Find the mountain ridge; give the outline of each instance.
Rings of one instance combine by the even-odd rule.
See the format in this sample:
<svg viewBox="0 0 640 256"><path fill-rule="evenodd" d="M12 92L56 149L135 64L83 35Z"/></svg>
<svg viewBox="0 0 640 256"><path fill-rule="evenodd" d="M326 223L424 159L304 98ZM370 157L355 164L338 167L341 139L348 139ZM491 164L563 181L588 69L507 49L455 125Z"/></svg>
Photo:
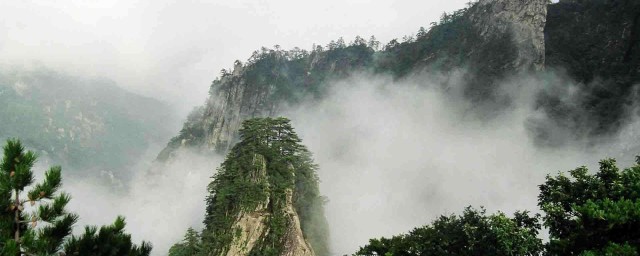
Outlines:
<svg viewBox="0 0 640 256"><path fill-rule="evenodd" d="M204 152L225 153L237 140L237 131L242 120L253 117L278 115L284 105L294 106L302 100L321 98L327 89L327 84L331 81L344 78L356 72L371 72L377 74L388 74L398 79L426 68L446 73L461 68L466 68L464 91L467 96L480 105L487 105L488 114L506 103L495 92L499 79L510 73L542 69L544 58L544 40L543 30L546 14L546 1L540 0L523 2L510 0L487 1L483 0L451 14L444 14L440 21L428 31L421 28L416 37L401 43L394 39L380 51L376 51L380 43L373 37L368 40L358 37L348 46L342 38L331 42L325 47L317 46L311 51L296 49L290 51L263 48L255 52L245 64L237 60L232 71L223 70L220 77L213 81L206 104L191 112L179 135L173 138L157 157L160 162L168 160L181 147L195 148ZM514 40L515 33L521 36L520 40Z"/></svg>

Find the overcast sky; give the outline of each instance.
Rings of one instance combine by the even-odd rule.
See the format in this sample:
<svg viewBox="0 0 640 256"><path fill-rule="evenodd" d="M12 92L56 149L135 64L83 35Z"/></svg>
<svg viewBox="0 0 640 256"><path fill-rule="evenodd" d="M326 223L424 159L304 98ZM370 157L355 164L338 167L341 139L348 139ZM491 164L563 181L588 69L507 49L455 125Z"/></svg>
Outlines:
<svg viewBox="0 0 640 256"><path fill-rule="evenodd" d="M76 75L103 76L114 80L121 86L142 94L163 99L186 109L202 103L206 96L208 86L222 68L229 68L236 59L245 60L258 48L278 44L287 50L296 46L309 50L314 42L324 45L342 35L348 43L358 34L366 38L373 34L382 42L414 33L418 28L438 19L441 14L462 8L468 0L387 0L383 1L345 0L308 1L292 0L259 0L193 1L141 0L137 1L71 0L60 1L46 0L0 0L0 64L8 65L31 66L35 63Z"/></svg>

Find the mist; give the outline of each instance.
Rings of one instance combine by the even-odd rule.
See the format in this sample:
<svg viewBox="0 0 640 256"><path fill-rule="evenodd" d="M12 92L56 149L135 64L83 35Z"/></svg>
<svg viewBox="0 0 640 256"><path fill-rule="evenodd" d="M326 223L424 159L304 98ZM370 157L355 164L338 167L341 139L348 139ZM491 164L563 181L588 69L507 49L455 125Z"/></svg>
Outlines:
<svg viewBox="0 0 640 256"><path fill-rule="evenodd" d="M498 91L513 101L506 111L488 118L465 99L457 85L464 71L445 76L435 73L418 75L406 80L396 81L384 76L358 75L346 80L334 83L328 97L288 111L294 126L320 166L321 192L328 197L327 212L331 233L331 246L335 255L351 254L371 238L396 235L429 223L442 214L461 213L465 206L486 207L489 212L501 211L510 214L517 210L538 211L537 203L538 185L543 183L546 174L552 175L586 165L596 171L598 160L608 157L617 157L622 166L630 166L636 152L629 152L638 146L635 132L640 124L635 120L630 121L620 134L599 140L598 144L586 139L577 139L558 147L539 147L531 136L531 123L553 125L544 113L534 109L535 95L543 89L566 93L567 101L573 91L559 88L573 88L572 82L550 74L542 76L522 75L505 80ZM571 133L556 126L553 136L563 136ZM550 79L555 80L557 88L543 87Z"/></svg>
<svg viewBox="0 0 640 256"><path fill-rule="evenodd" d="M222 68L230 68L235 60L244 60L261 47L279 45L286 49L297 47L309 49L315 44L325 44L342 36L347 42L358 36L367 37L374 35L382 42L414 33L421 27L439 19L444 11L450 12L464 7L467 0L438 0L418 2L406 0L372 2L359 0L342 1L336 0L319 2L286 0L270 1L221 1L217 0L203 1L140 0L136 1L88 1L73 0L60 2L36 1L0 1L0 63L0 67L41 65L76 76L91 76L106 77L115 81L118 85L136 93L170 102L183 116L194 107L202 104L207 96L208 86Z"/></svg>
<svg viewBox="0 0 640 256"><path fill-rule="evenodd" d="M608 157L617 157L621 166L630 166L637 149L639 121L632 117L618 134L595 139L575 139L556 147L539 146L532 135L532 124L554 126L541 110L535 110L535 96L544 89L563 96L565 101L576 100L580 94L575 84L553 73L538 75L519 75L504 80L498 90L499 94L510 99L511 105L502 112L486 115L465 98L459 85L465 71L461 70L447 74L425 72L397 81L383 75L358 74L346 79L329 83L329 93L320 100L309 100L301 105L285 108L283 115L292 119L292 124L319 164L320 190L329 199L326 210L330 231L330 243L333 255L351 254L371 238L400 234L431 222L439 215L459 213L467 206L486 207L489 212L501 211L510 214L517 210L537 211L538 185L544 182L545 175L570 170L585 164L596 171L598 160ZM74 197L68 208L81 216L76 232L80 231L85 224L96 225L110 224L118 215L126 216L127 228L136 242L149 241L154 245L153 255L166 255L170 246L180 241L187 227L202 230L205 211L206 188L224 156L203 155L183 149L167 164L152 163L155 155L163 145L155 145L130 171L135 174L132 180L117 180L104 173L94 179L81 179L65 176L64 189ZM555 126L552 137L563 137L572 132Z"/></svg>
<svg viewBox="0 0 640 256"><path fill-rule="evenodd" d="M330 82L328 96L287 108L282 115L292 119L292 124L319 164L321 193L329 199L326 209L330 227L331 248L335 255L351 254L371 238L395 235L429 223L441 214L460 213L465 206L486 207L489 212L524 210L537 211L537 186L544 181L544 176L586 165L594 171L600 158L615 157L622 167L629 166L638 150L640 122L631 115L618 134L594 139L572 138L566 143L552 147L540 146L532 135L533 126L552 127L551 138L566 139L573 132L557 126L535 105L535 96L542 91L552 91L570 102L580 97L579 85L549 71L541 75L523 74L505 79L500 85L499 94L510 99L511 105L503 111L489 117L464 98L458 85L464 70L446 74L426 72L398 81L382 75L357 74L347 79ZM438 19L442 12L462 8L468 0L411 1L407 0L385 1L373 4L367 1L324 1L320 4L288 0L278 1L76 1L54 2L38 1L0 1L0 69L42 66L78 77L103 77L130 91L171 103L174 110L183 116L206 100L210 84L222 68L229 68L235 59L245 60L259 47L278 45L286 49L298 46L305 49L343 37L348 42L357 35L366 37L374 35L382 42L413 33L420 27ZM86 225L110 225L119 214L127 218L127 230L136 242L146 240L154 244L153 255L166 255L170 246L179 241L188 227L202 229L208 183L225 156L204 156L194 152L182 151L166 166L153 161L167 141L156 141L136 164L122 171L132 173L131 180L121 180L107 172L98 173L94 178L80 178L70 174L82 171L65 169L63 190L73 195L68 210L80 214L76 234ZM42 158L36 172L56 163ZM167 120L167 126L178 128L183 120Z"/></svg>
<svg viewBox="0 0 640 256"><path fill-rule="evenodd" d="M210 156L205 156L186 150L180 151L174 160L167 164L152 163L153 159L158 151L150 150L148 155L137 166L133 166L129 171L134 172L134 178L126 181L115 179L106 172L93 178L86 178L80 179L64 175L63 190L73 195L68 207L69 210L80 215L80 219L73 232L77 234L82 233L85 225L111 225L117 216L124 216L127 222L126 231L132 235L133 241L139 243L144 240L152 243L153 247L152 255L166 255L171 245L181 240L188 227L192 227L198 230L202 229L206 203L207 187L216 169L222 161L222 157Z"/></svg>

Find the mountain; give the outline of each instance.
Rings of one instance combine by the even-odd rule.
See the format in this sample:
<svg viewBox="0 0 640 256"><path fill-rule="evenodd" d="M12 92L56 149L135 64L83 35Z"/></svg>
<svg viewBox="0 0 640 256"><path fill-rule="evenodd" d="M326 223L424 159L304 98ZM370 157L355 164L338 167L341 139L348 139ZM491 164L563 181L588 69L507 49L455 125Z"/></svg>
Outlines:
<svg viewBox="0 0 640 256"><path fill-rule="evenodd" d="M604 1L592 0L563 0L552 5L546 1L482 0L450 14L445 14L427 30L421 28L415 37L406 37L402 43L394 39L378 51L380 43L373 37L368 41L359 37L347 46L342 38L330 43L325 47L317 46L311 51L296 49L289 51L263 48L255 52L246 63L236 62L232 70L223 70L220 77L212 83L209 98L204 105L192 112L179 135L173 138L158 156L159 161L167 160L180 147L197 148L206 152L226 152L237 139L237 131L242 121L252 117L278 115L284 106L294 106L301 101L321 98L328 82L360 72L388 74L398 80L425 70L447 73L464 69L463 91L489 119L511 103L495 89L498 81L518 74L550 72L564 76L578 85L580 93L567 101L566 96L553 90L541 92L537 97L537 105L555 124L530 122L530 129L538 144L552 146L568 139L552 135L555 128L564 128L577 138L593 138L603 135L615 134L625 120L636 93L634 89L640 80L640 17L640 2L629 0ZM547 81L549 88L567 88L566 81Z"/></svg>
<svg viewBox="0 0 640 256"><path fill-rule="evenodd" d="M46 159L61 164L80 175L94 175L99 171L106 171L121 175L130 175L121 170L135 163L146 150L152 141L158 141L168 137L170 130L163 125L163 121L172 116L169 106L156 100L131 93L117 86L111 81L103 79L87 79L67 75L43 68L27 70L14 68L0 72L0 101L4 105L0 110L0 138L20 138L24 143Z"/></svg>
<svg viewBox="0 0 640 256"><path fill-rule="evenodd" d="M465 8L443 16L428 29L420 28L415 36L409 36L400 41L395 39L383 46L373 37L367 40L358 37L348 44L341 38L324 46L315 46L309 51L298 49L289 50L261 48L245 62L236 61L231 70L223 70L211 85L206 103L191 113L180 132L157 157L158 161L170 161L181 148L195 149L207 154L230 153L210 187L213 196L209 197L202 242L208 241L212 255L248 254L257 248L263 254L264 244L258 243L269 229L260 223L274 214L267 205L271 200L263 190L254 188L268 178L270 158L261 153L242 150L244 142L243 122L253 118L279 116L285 108L300 106L301 102L318 100L325 96L332 82L354 75L387 75L397 80L408 79L422 72L449 74L462 73L462 91L473 107L489 120L514 103L500 91L500 81L525 74L538 77L557 76L561 78L544 80L545 89L535 96L535 105L554 123L547 127L532 120L527 124L538 145L554 146L573 137L559 138L551 135L558 127L568 130L570 135L579 138L595 139L615 134L629 115L628 111L634 103L635 87L640 81L640 67L639 32L640 2L621 0L565 0L552 4L545 0L524 1L518 0L482 0L470 4ZM244 189L228 188L226 184L245 184L247 191L256 191L261 197L248 197L228 202L252 202L241 212L236 203L211 207L220 200L215 195L245 196ZM554 88L568 89L575 82L576 92L569 101L566 94L555 93ZM225 170L234 169L253 173L240 175ZM314 243L309 242L315 253L320 254ZM454 86L445 81L442 85L446 89ZM230 183L248 175L253 178ZM293 248L305 248L300 241ZM300 226L304 235L304 220ZM219 209L232 209L229 214L225 211ZM228 220L219 220L223 214ZM244 249L240 244L251 245Z"/></svg>
<svg viewBox="0 0 640 256"><path fill-rule="evenodd" d="M545 95L540 98L540 104L548 106L545 111L562 125L579 133L601 134L615 132L624 122L629 105L633 104L633 95L637 93L635 87L640 81L640 2L631 0L600 1L592 0L562 0L558 3L549 5L545 34L546 56L546 66L551 69L562 70L568 77L577 82L581 91L577 104L570 103L555 95ZM589 123L589 129L585 131L584 123Z"/></svg>
<svg viewBox="0 0 640 256"><path fill-rule="evenodd" d="M326 47L315 46L312 52L296 48L290 51L263 48L255 52L245 64L237 60L232 70L222 70L220 77L213 81L209 92L210 96L205 105L194 110L189 116L178 136L174 137L157 157L160 162L170 159L177 149L184 147L195 148L207 152L225 153L237 140L239 127L243 120L253 117L278 115L285 105L293 106L302 101L320 98L326 91L328 82L360 72L387 74L400 79L425 69L450 72L463 68L467 70L464 81L469 81L464 87L469 98L487 106L488 112L496 108L492 106L505 104L495 94L496 83L501 78L512 73L542 70L544 62L544 29L546 13L546 0L525 1L503 0L493 1L483 0L451 14L445 14L428 32L422 27L415 38L408 38L403 42L393 40L379 50L380 43L373 37L368 40L358 37L347 46L342 38L331 42Z"/></svg>
<svg viewBox="0 0 640 256"><path fill-rule="evenodd" d="M320 196L316 166L313 162L310 152L302 144L286 118L256 118L244 121L239 132L241 141L233 147L218 170L209 186L204 230L201 235L201 245L193 247L190 253L200 255L282 255L299 256L328 255L328 229L323 208L324 198ZM183 245L176 245L171 250L170 255L178 255L185 250Z"/></svg>

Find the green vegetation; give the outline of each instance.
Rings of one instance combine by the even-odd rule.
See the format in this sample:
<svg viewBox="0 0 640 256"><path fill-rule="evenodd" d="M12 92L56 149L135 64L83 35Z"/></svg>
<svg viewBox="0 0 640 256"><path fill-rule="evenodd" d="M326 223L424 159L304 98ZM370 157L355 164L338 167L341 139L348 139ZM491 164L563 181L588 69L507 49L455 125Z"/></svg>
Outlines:
<svg viewBox="0 0 640 256"><path fill-rule="evenodd" d="M620 171L612 158L600 162L600 168L598 174L590 175L585 167L581 167L569 172L570 178L561 173L555 177L547 177L546 183L540 186L539 205L546 214L543 218L545 225L550 230L550 241L546 247L550 254L559 255L576 254L589 252L601 255L610 250L632 251L635 253L623 255L637 255L640 251L640 186L640 158L636 166Z"/></svg>
<svg viewBox="0 0 640 256"><path fill-rule="evenodd" d="M189 228L186 233L183 241L172 246L169 251L169 256L188 256L199 255L202 251L202 246L200 234L192 228Z"/></svg>
<svg viewBox="0 0 640 256"><path fill-rule="evenodd" d="M70 236L72 228L78 219L77 215L66 211L65 207L70 200L70 195L58 191L62 184L61 169L58 165L47 170L43 183L34 184L34 174L31 170L37 158L34 152L25 150L20 141L16 140L8 140L4 148L4 154L0 167L0 255L12 256L17 255L51 255L64 250L70 255L149 255L151 248L150 244L143 242L142 246L138 247L132 244L129 236L123 232L125 224L123 218L119 217L113 226L102 227L97 235L94 227L87 227L85 234L78 238L73 236L65 243L66 239Z"/></svg>
<svg viewBox="0 0 640 256"><path fill-rule="evenodd" d="M635 165L622 171L616 167L615 160L611 159L601 160L599 170L595 175L588 174L587 167L581 167L569 172L570 178L561 173L556 176L547 176L545 183L540 185L539 204L544 215L529 216L526 212L516 212L511 219L502 213L486 216L485 212L467 208L461 216L442 216L429 225L415 229L408 234L396 236L389 238L371 239L368 245L360 248L356 255L541 255L629 255L640 255L640 185L640 157ZM543 245L537 235L541 227L540 218L551 235L549 242Z"/></svg>
<svg viewBox="0 0 640 256"><path fill-rule="evenodd" d="M233 100L239 107L216 108L214 101L194 111L193 119L187 122L179 135L172 139L166 149L158 156L158 160L165 160L181 145L193 147L207 147L214 142L217 153L226 153L238 139L237 130L223 136L223 141L206 138L230 122L234 123L254 117L277 115L279 107L323 97L329 82L357 73L389 74L396 79L402 79L423 71L441 71L446 74L457 69L464 69L464 78L451 80L462 84L464 94L476 104L487 104L475 109L485 110L488 117L500 112L511 101L495 94L496 83L516 72L513 61L519 54L513 42L518 40L509 33L485 33L478 31L477 20L486 10L480 10L477 1L470 1L467 7L450 13L444 13L439 21L431 23L428 28L420 28L415 34L392 40L383 46L372 36L368 41L358 36L349 44L342 37L324 46L317 45L308 51L297 48L287 51L275 46L271 49L263 48L256 52L245 62L236 61L233 70L222 70L220 77L214 80L210 88L210 95ZM565 1L549 5L545 33L545 55L547 71L566 74L580 85L580 95L576 99L566 100L567 95L551 90L537 96L536 107L543 111L559 126L567 129L580 138L614 133L621 125L636 94L634 87L640 79L640 2L631 0L617 1L587 0L583 1ZM532 122L529 128L540 145L556 145L563 142L552 137L550 129L556 125L542 125ZM567 79L556 79L547 83L547 88L566 88ZM228 112L223 113L227 109L239 110L239 114ZM231 97L242 90L239 100ZM212 112L223 114L211 117Z"/></svg>
<svg viewBox="0 0 640 256"><path fill-rule="evenodd" d="M292 193L293 206L300 216L301 226L304 234L318 255L328 255L326 236L328 232L323 214L323 199L319 193L316 171L317 167L312 161L310 152L304 147L291 126L287 118L257 118L244 121L240 133L241 141L231 150L209 186L210 195L207 199L207 212L205 218L205 229L202 234L204 245L207 251L220 252L227 249L234 236L234 230L230 227L240 212L250 212L265 207L271 215L267 218L266 225L269 229L266 235L251 251L251 255L279 255L283 248L281 241L289 224L284 212L288 202L287 194ZM269 205L261 205L267 201Z"/></svg>
<svg viewBox="0 0 640 256"><path fill-rule="evenodd" d="M221 165L209 186L210 195L207 200L205 227L201 235L201 243L196 242L200 237L194 230L187 231L184 242L174 245L169 255L176 256L195 251L208 255L215 255L228 251L233 239L237 237L240 231L232 227L241 213L253 213L268 214L264 223L268 228L250 252L250 255L280 255L284 246L282 242L292 223L286 210L293 208L299 216L301 227L304 237L310 244L317 255L329 255L327 240L328 230L323 207L325 199L320 196L316 171L317 167L313 162L311 154L301 142L286 118L255 118L244 121L240 134L241 141L235 145Z"/></svg>
<svg viewBox="0 0 640 256"><path fill-rule="evenodd" d="M369 244L361 248L355 255L420 255L424 256L455 255L539 255L543 248L542 241L537 236L540 225L537 216L530 217L527 212L516 213L514 218L510 218L502 213L494 214L489 216L485 215L485 210L476 210L468 207L461 216L450 215L440 217L430 225L414 229L409 234L396 236L389 238L371 239Z"/></svg>
<svg viewBox="0 0 640 256"><path fill-rule="evenodd" d="M140 246L133 244L129 234L124 233L124 229L126 224L124 218L119 216L112 225L103 226L99 229L92 226L85 227L85 233L79 236L73 236L64 244L64 252L68 255L93 255L97 256L108 255L148 256L152 248L151 244L143 241Z"/></svg>
<svg viewBox="0 0 640 256"><path fill-rule="evenodd" d="M418 32L418 40L408 37L400 44L394 38L383 50L379 50L380 43L372 36L368 41L359 36L347 45L342 37L324 46L316 45L310 52L297 48L287 51L276 45L274 49L262 48L254 53L245 63L236 60L233 70L222 70L220 77L214 80L209 90L210 96L231 97L241 86L242 92L239 104L245 106L240 111L241 119L274 115L281 104L293 105L306 101L320 98L327 93L327 82L345 78L357 72L389 73L397 78L401 78L413 71L428 65L437 66L444 70L453 68L465 62L463 50L473 47L467 43L476 41L464 38L472 26L462 18L468 10L466 8L451 14L444 14L440 24L434 24L428 32L422 27ZM225 113L221 116L204 115L213 108L215 103L211 101L203 108L196 108L191 114L180 133L169 142L167 148L158 155L158 160L164 161L170 157L172 151L183 145L194 147L202 146L207 142L206 135L216 129L216 125L221 125L233 118ZM236 131L230 140L219 142L216 149L217 153L226 153L238 140ZM423 62L425 55L436 51L438 56ZM506 45L495 46L502 53L509 52ZM460 46L455 42L466 42Z"/></svg>

